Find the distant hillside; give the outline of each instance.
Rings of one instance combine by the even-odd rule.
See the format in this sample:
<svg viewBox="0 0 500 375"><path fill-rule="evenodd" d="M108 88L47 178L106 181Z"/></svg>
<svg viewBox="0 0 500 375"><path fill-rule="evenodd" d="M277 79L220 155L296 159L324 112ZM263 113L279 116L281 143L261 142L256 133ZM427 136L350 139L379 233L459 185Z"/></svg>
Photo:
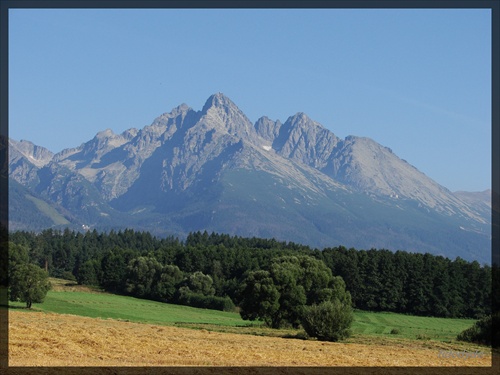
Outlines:
<svg viewBox="0 0 500 375"><path fill-rule="evenodd" d="M53 227L64 227L71 223L61 212L66 211L59 207L57 209L55 205L48 202L39 197L37 197L29 190L14 180L9 178L9 229L13 231L18 230L33 230L37 231Z"/></svg>

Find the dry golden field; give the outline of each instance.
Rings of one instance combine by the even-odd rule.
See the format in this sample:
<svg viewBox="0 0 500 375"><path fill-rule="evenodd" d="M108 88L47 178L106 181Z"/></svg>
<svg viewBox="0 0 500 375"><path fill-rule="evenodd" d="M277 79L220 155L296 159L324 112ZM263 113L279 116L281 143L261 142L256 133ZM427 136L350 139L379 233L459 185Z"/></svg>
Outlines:
<svg viewBox="0 0 500 375"><path fill-rule="evenodd" d="M443 358L439 354L441 350L450 351L465 350L460 345L437 342L404 340L379 340L372 342L368 339L352 340L346 343L337 343L274 337L266 337L164 326L88 318L77 316L17 310L10 310L9 315L9 366L487 366L491 366L491 353L487 348L478 347L483 356L475 358Z"/></svg>

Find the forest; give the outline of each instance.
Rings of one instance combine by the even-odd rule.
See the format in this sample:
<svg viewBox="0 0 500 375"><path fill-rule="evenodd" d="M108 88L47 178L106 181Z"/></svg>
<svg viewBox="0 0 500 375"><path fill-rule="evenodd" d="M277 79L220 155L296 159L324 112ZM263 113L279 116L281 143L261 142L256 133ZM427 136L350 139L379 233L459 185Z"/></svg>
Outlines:
<svg viewBox="0 0 500 375"><path fill-rule="evenodd" d="M321 250L290 242L280 242L273 239L250 238L203 232L190 233L184 241L174 237L156 238L149 233L132 230L101 232L94 230L81 233L67 229L63 231L48 229L38 233L19 231L10 233L11 253L17 247L28 253L29 261L47 270L50 276L76 280L79 284L99 286L107 291L144 298L223 310L233 308L241 303L244 291L241 286L251 272L269 269L273 259L284 256L307 255L322 261L334 275L342 278L351 297L353 308L369 311L388 311L416 315L476 319L491 314L491 267L459 258L452 260L439 256L401 251L394 252L384 249L356 250L340 246Z"/></svg>
<svg viewBox="0 0 500 375"><path fill-rule="evenodd" d="M111 292L167 302L229 311L243 302L245 290L242 285L258 271L269 271L277 258L310 256L325 264L333 276L342 278L351 297L353 308L370 311L386 311L428 316L478 319L491 314L491 267L457 258L453 260L440 256L383 249L358 250L341 246L320 250L289 242L282 242L272 239L250 238L203 232L190 233L184 241L174 237L156 238L149 233L130 229L100 233L94 230L83 233L67 229L63 231L48 229L38 233L20 231L9 233L10 253L26 252L31 262L48 271L50 276L73 280L85 285L94 285Z"/></svg>

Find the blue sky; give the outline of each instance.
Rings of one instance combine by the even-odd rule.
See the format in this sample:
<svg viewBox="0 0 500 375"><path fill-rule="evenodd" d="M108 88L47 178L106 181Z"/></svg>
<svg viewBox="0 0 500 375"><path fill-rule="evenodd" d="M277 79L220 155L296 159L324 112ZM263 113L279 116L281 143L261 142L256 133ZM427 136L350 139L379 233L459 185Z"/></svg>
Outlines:
<svg viewBox="0 0 500 375"><path fill-rule="evenodd" d="M151 123L155 117L183 103L199 111L210 94L221 92L233 100L253 123L263 115L283 121L298 112L304 112L342 138L351 135L371 137L450 190L483 191L491 186L491 11L487 9L259 9L247 10L223 9L103 10L11 9L9 15L9 136L17 140L26 139L56 152L89 141L98 131L110 128L118 134L131 127L141 128Z"/></svg>

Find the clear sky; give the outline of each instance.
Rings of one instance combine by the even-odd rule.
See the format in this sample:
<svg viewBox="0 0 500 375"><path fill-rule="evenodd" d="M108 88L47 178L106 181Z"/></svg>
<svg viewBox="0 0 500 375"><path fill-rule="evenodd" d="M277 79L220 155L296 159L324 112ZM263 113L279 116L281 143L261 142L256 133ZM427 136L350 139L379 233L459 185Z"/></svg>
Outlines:
<svg viewBox="0 0 500 375"><path fill-rule="evenodd" d="M110 128L117 134L131 127L140 128L150 124L154 118L183 103L199 111L211 93L223 92L254 122L263 115L283 122L296 112L303 112L342 138L351 135L371 137L450 190L483 191L491 186L491 11L487 9L260 9L248 10L222 9L104 10L11 9L9 15L9 134L11 138L29 140L54 152L77 146L93 138L97 132Z"/></svg>

